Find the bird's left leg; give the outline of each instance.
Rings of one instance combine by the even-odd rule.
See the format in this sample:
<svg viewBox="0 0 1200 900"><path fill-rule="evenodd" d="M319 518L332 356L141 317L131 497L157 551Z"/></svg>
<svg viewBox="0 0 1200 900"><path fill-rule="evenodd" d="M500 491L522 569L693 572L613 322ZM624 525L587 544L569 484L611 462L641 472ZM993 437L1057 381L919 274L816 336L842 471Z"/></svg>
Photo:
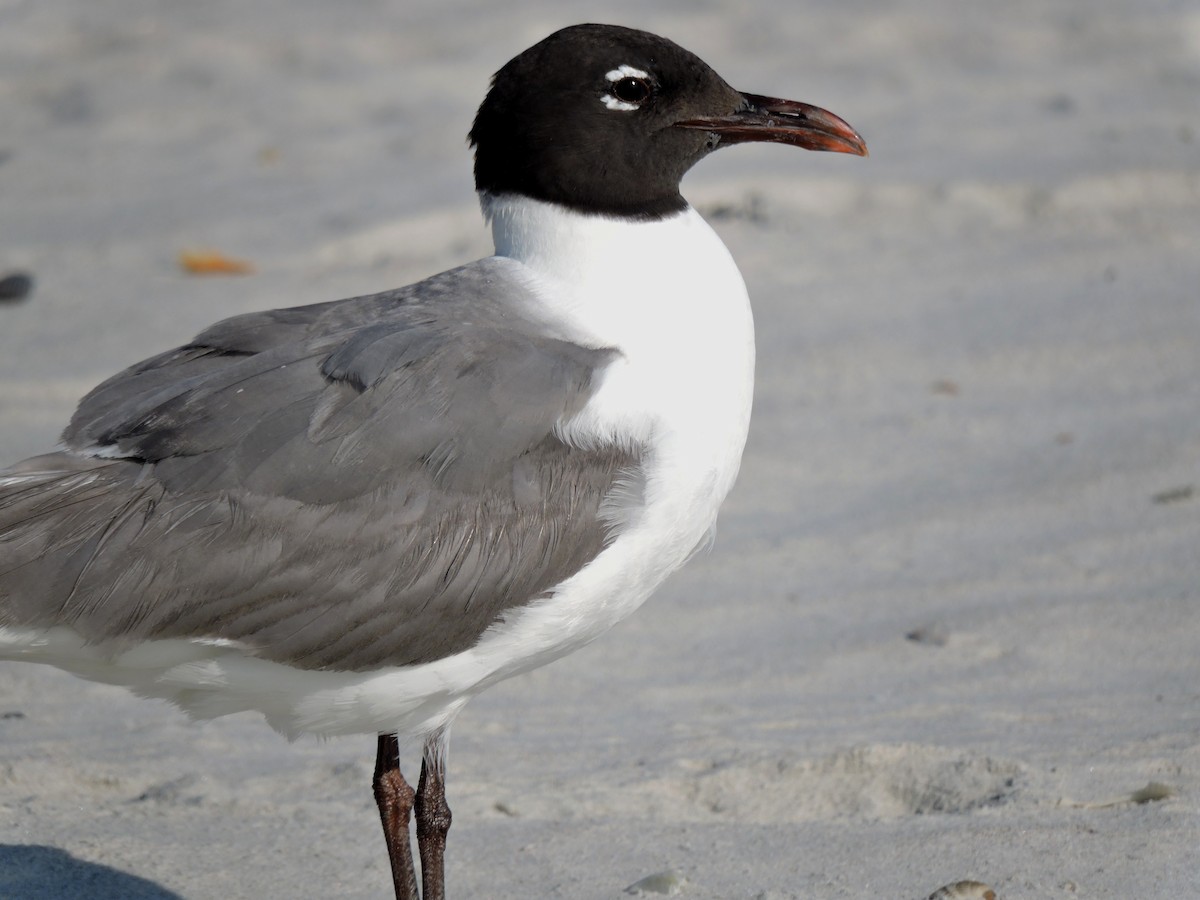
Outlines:
<svg viewBox="0 0 1200 900"><path fill-rule="evenodd" d="M417 840L421 863L423 900L444 900L444 856L447 834L451 824L451 811L445 799L446 732L440 729L428 737L424 745L422 767L415 800L415 813Z"/></svg>

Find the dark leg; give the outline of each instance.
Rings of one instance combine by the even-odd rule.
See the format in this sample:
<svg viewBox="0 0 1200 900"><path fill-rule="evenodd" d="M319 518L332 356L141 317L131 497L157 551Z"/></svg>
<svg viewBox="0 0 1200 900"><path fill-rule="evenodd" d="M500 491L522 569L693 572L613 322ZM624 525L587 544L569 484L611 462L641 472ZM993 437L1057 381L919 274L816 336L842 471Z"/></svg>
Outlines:
<svg viewBox="0 0 1200 900"><path fill-rule="evenodd" d="M399 749L396 735L379 735L378 740L376 766L373 779L373 791L381 817L393 878L396 900L419 900L409 833L409 819L414 803L414 791L404 778L399 767Z"/></svg>
<svg viewBox="0 0 1200 900"><path fill-rule="evenodd" d="M421 860L423 896L425 900L444 900L444 855L447 835L451 822L451 812L445 800L445 746L444 733L439 732L430 736L425 743L421 774L416 794L415 807L418 846Z"/></svg>

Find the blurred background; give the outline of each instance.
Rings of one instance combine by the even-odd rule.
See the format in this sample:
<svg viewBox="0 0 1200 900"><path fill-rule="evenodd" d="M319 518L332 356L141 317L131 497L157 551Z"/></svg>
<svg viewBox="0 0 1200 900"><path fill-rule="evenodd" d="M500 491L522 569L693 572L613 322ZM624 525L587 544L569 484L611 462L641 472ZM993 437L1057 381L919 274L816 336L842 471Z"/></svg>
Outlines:
<svg viewBox="0 0 1200 900"><path fill-rule="evenodd" d="M384 290L488 253L465 136L492 71L555 28L587 20L651 29L698 53L738 89L818 103L853 123L871 146L867 161L756 145L708 158L685 180L685 193L723 236L746 275L759 327L759 382L750 447L713 550L676 578L636 617L583 653L488 692L461 716L452 749L450 887L460 896L614 897L642 876L677 867L691 897L923 896L957 878L981 877L1006 897L1183 897L1200 890L1193 856L1200 833L1200 617L1200 6L1181 0L686 2L204 2L0 0L0 280L0 381L0 461L49 450L79 397L109 373L185 340L221 316ZM0 727L0 896L67 897L87 877L102 897L381 896L387 882L368 790L370 740L285 745L252 717L194 726L170 709L46 671L6 664L1 678ZM1153 781L1171 789L1161 802L1131 803L1129 793Z"/></svg>

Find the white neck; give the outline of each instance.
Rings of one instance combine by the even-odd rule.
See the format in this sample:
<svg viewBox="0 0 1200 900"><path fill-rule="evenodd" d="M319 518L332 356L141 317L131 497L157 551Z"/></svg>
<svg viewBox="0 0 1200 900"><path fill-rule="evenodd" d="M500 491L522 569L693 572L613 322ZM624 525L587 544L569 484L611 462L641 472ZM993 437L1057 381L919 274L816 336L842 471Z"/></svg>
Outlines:
<svg viewBox="0 0 1200 900"><path fill-rule="evenodd" d="M622 358L609 369L601 389L568 430L582 440L616 436L643 442L672 435L692 442L690 452L701 467L710 463L723 470L718 490L729 488L748 426L753 380L754 350L753 325L744 282L728 250L700 215L690 207L667 219L643 222L585 214L522 197L481 195L484 215L491 222L497 255L519 261L541 303L537 313L563 337L589 346L617 348Z"/></svg>
<svg viewBox="0 0 1200 900"><path fill-rule="evenodd" d="M629 351L648 340L661 342L654 349L660 353L682 340L699 338L728 313L749 313L744 283L728 250L700 215L690 207L663 220L643 221L584 214L549 203L511 195L497 197L480 194L484 216L491 223L496 255L516 260L542 281L541 290L554 289L554 295L544 297L554 318L574 323L602 344ZM746 337L738 331L729 340Z"/></svg>

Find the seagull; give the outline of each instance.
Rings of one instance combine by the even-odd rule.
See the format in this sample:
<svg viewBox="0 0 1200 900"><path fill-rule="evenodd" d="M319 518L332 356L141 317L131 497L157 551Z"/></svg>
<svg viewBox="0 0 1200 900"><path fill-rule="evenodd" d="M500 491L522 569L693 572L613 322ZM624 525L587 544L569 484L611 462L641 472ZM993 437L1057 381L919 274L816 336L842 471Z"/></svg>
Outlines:
<svg viewBox="0 0 1200 900"><path fill-rule="evenodd" d="M103 382L82 399L56 450L0 471L0 659L43 663L173 703L198 720L254 709L285 736L376 734L375 791L397 900L442 900L450 810L444 798L449 727L466 702L489 686L581 648L631 613L707 539L739 468L750 419L754 361L753 323L743 278L723 242L679 193L682 175L713 150L749 141L866 156L865 142L846 122L817 106L736 91L698 57L656 34L590 23L559 30L499 69L470 130L476 185L496 254L394 290L345 300L236 316ZM421 743L421 775L415 789L400 770L400 741ZM415 820L421 884L418 889L409 820Z"/></svg>

